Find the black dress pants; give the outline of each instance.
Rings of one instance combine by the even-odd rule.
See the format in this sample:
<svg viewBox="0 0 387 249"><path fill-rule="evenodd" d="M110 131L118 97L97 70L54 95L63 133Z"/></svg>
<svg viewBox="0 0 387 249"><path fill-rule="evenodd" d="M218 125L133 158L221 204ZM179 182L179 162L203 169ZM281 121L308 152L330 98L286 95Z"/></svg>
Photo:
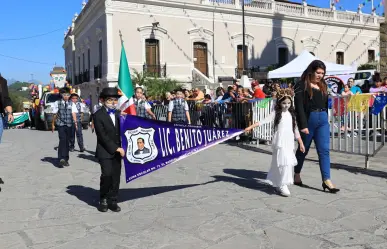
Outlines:
<svg viewBox="0 0 387 249"><path fill-rule="evenodd" d="M71 135L72 127L64 126L58 126L59 145L58 150L58 159L68 161L69 159L69 142Z"/></svg>
<svg viewBox="0 0 387 249"><path fill-rule="evenodd" d="M99 162L101 167L100 188L100 199L108 199L111 201L117 201L120 182L121 170L121 162L122 158L116 154L114 158L104 159L100 159Z"/></svg>

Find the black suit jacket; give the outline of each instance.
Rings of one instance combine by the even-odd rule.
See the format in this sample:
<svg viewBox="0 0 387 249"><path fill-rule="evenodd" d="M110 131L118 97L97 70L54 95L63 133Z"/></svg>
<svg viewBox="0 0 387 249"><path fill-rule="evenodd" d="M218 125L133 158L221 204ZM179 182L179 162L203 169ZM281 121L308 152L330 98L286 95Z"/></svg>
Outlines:
<svg viewBox="0 0 387 249"><path fill-rule="evenodd" d="M97 143L96 152L95 156L100 159L106 159L115 157L119 153L115 151L121 146L120 125L120 113L118 110L115 114L115 127L112 120L105 107L103 107L94 114L94 125L97 137Z"/></svg>
<svg viewBox="0 0 387 249"><path fill-rule="evenodd" d="M7 83L7 82L0 74L0 113L4 113L4 108L8 106L12 106L12 102L10 97L9 96L8 88Z"/></svg>

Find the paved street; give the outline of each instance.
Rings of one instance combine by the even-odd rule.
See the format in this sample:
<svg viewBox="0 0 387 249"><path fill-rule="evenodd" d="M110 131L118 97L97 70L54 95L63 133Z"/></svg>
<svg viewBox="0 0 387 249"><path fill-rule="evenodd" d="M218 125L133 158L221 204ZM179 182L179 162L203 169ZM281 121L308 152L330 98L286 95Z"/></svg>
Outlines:
<svg viewBox="0 0 387 249"><path fill-rule="evenodd" d="M333 180L342 190L338 195L322 193L320 175L315 153L311 154L303 172L303 180L310 188L291 187L292 197L286 198L278 196L264 182L270 161L270 153L257 153L255 148L230 145L219 145L127 184L122 176L120 197L122 213L99 213L97 209L100 168L94 161L95 135L88 131L84 132L88 153L73 152L70 159L71 167L59 169L52 162L57 157L54 148L58 144L57 133L26 130L10 130L5 132L0 149L0 174L5 182L0 193L0 249L11 249L35 248L90 249L140 249L144 248L157 249L267 249L307 249L316 248L387 249L387 169L386 164L387 150L383 149L376 158L372 158L369 171L362 170L364 158L334 153L332 160L335 164L332 172ZM268 146L260 146L261 150L269 150Z"/></svg>

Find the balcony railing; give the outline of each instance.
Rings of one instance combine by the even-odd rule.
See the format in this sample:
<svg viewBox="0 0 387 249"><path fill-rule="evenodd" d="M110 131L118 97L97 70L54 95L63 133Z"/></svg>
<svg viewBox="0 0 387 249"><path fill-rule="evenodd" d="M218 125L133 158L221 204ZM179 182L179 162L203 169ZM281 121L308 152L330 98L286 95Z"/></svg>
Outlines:
<svg viewBox="0 0 387 249"><path fill-rule="evenodd" d="M250 78L254 78L254 73L261 72L260 67L258 66L254 67L253 67L246 69L246 75ZM243 74L243 68L235 68L235 77L236 79L240 79Z"/></svg>
<svg viewBox="0 0 387 249"><path fill-rule="evenodd" d="M167 74L166 71L166 62L164 65L158 64L154 65L148 64L145 63L143 66L143 73L149 75L149 76L158 77L163 77L165 78Z"/></svg>
<svg viewBox="0 0 387 249"><path fill-rule="evenodd" d="M323 21L330 21L354 24L376 25L385 18L375 15L369 15L361 13L340 11L335 9L321 8L300 4L289 3L269 0L256 0L252 1L245 1L245 7L246 11L253 11L270 14L281 14L285 16L290 16L303 17ZM202 0L202 3L208 5L213 5L213 2L216 2L217 7L233 8L240 9L242 5L242 0ZM311 2L310 0L306 2Z"/></svg>
<svg viewBox="0 0 387 249"><path fill-rule="evenodd" d="M102 77L102 69L101 65L98 65L94 66L94 80L99 79L103 78Z"/></svg>

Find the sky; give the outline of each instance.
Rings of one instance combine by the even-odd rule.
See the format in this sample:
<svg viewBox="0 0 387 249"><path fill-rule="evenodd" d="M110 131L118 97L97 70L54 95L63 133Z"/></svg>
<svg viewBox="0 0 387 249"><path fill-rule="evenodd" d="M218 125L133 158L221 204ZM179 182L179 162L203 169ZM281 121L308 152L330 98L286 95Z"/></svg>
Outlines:
<svg viewBox="0 0 387 249"><path fill-rule="evenodd" d="M0 31L0 73L7 79L15 79L21 81L29 81L33 79L44 84L49 83L50 79L49 73L54 65L60 66L64 66L64 51L62 47L64 40L64 32L70 24L75 12L79 13L81 9L82 0L37 0L33 1L29 0L1 0ZM363 10L364 13L370 13L371 9L371 0L340 0L338 4L344 10L356 11L359 4L365 2L366 6ZM326 8L329 8L329 0L307 0L308 4ZM377 10L377 13L383 13L383 6ZM381 0L375 0L373 5L377 6ZM295 2L302 2L302 0L292 0ZM35 35L37 37L28 38Z"/></svg>

